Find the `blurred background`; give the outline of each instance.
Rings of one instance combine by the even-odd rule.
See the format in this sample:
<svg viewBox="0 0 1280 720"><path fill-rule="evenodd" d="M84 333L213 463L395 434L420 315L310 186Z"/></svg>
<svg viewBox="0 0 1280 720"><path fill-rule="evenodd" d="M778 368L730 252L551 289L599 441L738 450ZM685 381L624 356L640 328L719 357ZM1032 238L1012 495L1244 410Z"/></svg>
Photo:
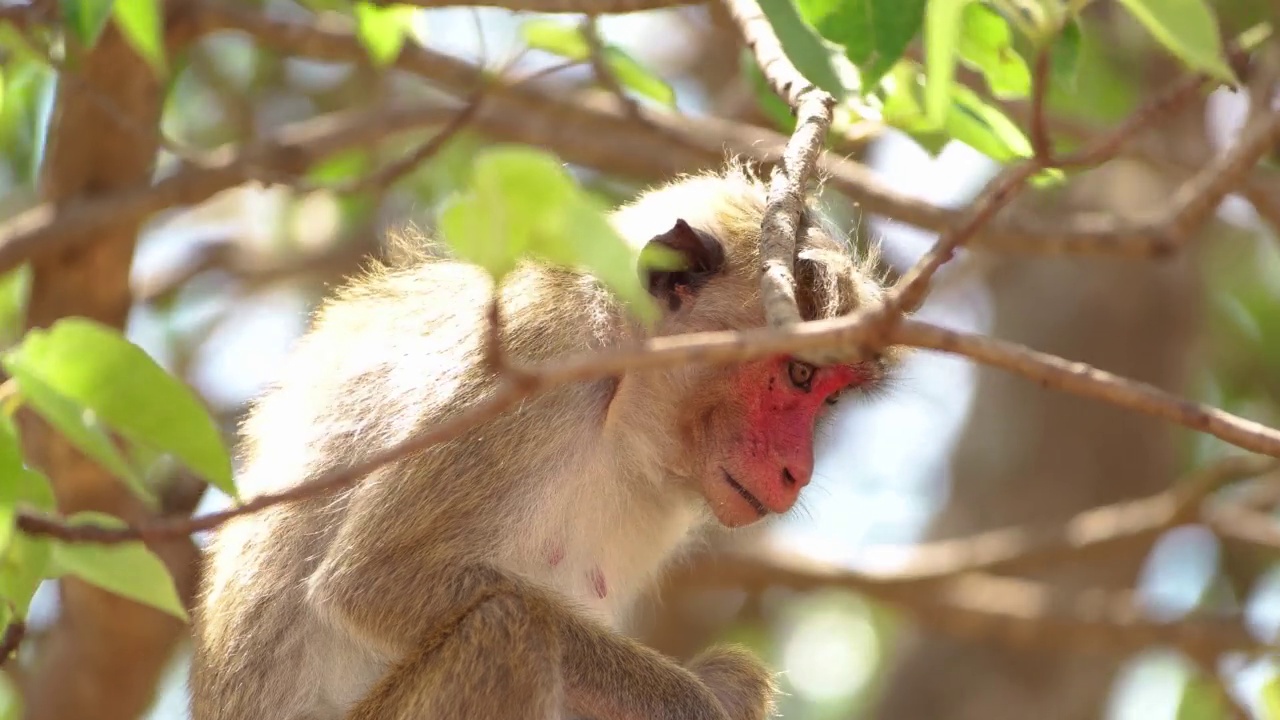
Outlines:
<svg viewBox="0 0 1280 720"><path fill-rule="evenodd" d="M1061 519L1091 507L1158 492L1188 470L1226 453L1215 441L1106 405L1053 391L949 356L917 352L887 394L844 402L823 441L817 478L793 516L734 542L763 542L854 569L865 547L948 538L1012 524ZM784 673L783 717L798 720L877 718L901 720L1187 720L1225 716L1198 667L1172 650L1152 649L1137 655L1072 650L1035 637L1016 647L917 628L891 609L849 592L730 591L701 587L692 576L676 574L641 614L635 632L667 653L686 658L711 641L746 641ZM967 254L945 268L921 315L940 325L991 334L1113 371L1273 425L1280 420L1280 266L1275 221L1233 196L1183 254L1161 261ZM429 230L439 204L465 181L470 155L493 140L468 127L434 158L376 197L250 183L148 222L132 265L128 336L202 393L231 437L248 400L270 382L319 297L381 247L383 232L409 220ZM396 97L431 98L421 79L393 74L376 78L360 66L283 57L242 34L224 31L202 39L173 80L163 112L163 132L173 143L206 149L261 136L286 124L346 108L366 108ZM1041 578L1066 586L1138 587L1138 601L1159 617L1174 618L1197 609L1245 607L1250 628L1265 635L1280 627L1280 579L1270 556L1225 548L1205 529L1187 525L1167 533L1156 544L1057 569ZM1247 111L1247 95L1220 91L1157 124L1124 157L1057 188L1025 194L1016 209L1051 222L1090 210L1136 221L1153 216L1191 172L1231 142ZM718 5L600 18L601 34L659 73L675 89L679 111L781 129ZM1051 99L1056 126L1088 133L1109 126L1181 71L1128 16L1102 1L1089 10L1078 93ZM927 150L907 136L867 119L841 153L868 164L897 190L940 205L961 207L996 172L997 163L958 141ZM0 218L30 205L57 78L48 68L11 61L6 68L0 151ZM414 30L429 48L496 67L521 47L520 15L497 9L446 8L419 12ZM867 215L829 191L823 199L856 244L882 244L890 272L905 270L935 239L927 233ZM186 718L186 650L171 658L146 717L150 720ZM612 205L662 178L573 165L580 180ZM1228 667L1244 704L1254 703L1275 669L1261 662ZM60 615L57 593L44 587L33 610L29 642L37 648ZM594 86L590 67L576 66L530 81L568 94ZM1213 4L1227 25L1269 0L1222 0ZM536 51L525 54L509 71L519 77L562 62ZM345 155L313 173L313 178L355 175ZM210 489L199 502L201 512L226 505L226 497ZM296 5L270 0L267 12L294 18ZM166 153L158 174L172 172L180 162ZM1026 109L1010 102L1005 108L1017 121ZM18 293L21 275L0 292Z"/></svg>

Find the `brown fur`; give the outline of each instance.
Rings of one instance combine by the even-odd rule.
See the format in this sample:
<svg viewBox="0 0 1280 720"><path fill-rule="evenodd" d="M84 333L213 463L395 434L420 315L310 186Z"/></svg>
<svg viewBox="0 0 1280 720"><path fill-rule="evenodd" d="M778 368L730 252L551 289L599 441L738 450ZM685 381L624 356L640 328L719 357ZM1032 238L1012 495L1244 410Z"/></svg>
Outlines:
<svg viewBox="0 0 1280 720"><path fill-rule="evenodd" d="M696 454L724 441L688 411L732 400L724 369L693 367L626 376L617 386L611 381L561 386L449 442L384 467L338 496L269 509L231 522L215 536L196 622L196 650L191 681L194 720L362 720L546 718L756 720L771 712L772 675L746 651L721 647L683 667L617 632L633 599L706 522L708 514L692 476ZM242 489L249 496L302 483L326 470L358 461L476 403L494 391L493 377L480 360L485 308L492 285L480 270L448 259L421 240L401 240L395 264L374 267L326 301L272 390L257 402L244 428ZM723 241L728 263L687 310L664 317L657 333L760 327L758 239L766 189L744 169L732 166L726 174L693 176L648 193L612 216L627 240L641 244L682 218ZM541 361L630 341L643 331L589 275L526 263L505 281L501 292L505 350L521 362ZM822 227L817 213L805 220L798 266L800 304L809 318L844 315L880 293L871 273ZM703 444L690 449L685 430Z"/></svg>

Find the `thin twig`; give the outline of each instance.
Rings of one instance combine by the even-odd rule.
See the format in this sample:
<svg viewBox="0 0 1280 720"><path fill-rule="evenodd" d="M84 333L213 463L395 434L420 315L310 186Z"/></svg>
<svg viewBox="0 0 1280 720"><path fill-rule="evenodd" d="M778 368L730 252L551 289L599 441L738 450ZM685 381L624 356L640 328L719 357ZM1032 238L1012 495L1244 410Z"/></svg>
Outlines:
<svg viewBox="0 0 1280 720"><path fill-rule="evenodd" d="M756 593L776 586L801 591L842 588L903 609L919 622L958 635L980 636L1022 645L1038 639L1051 641L1056 645L1124 653L1156 644L1174 646L1195 657L1215 657L1231 651L1256 651L1265 647L1238 623L1211 618L1183 618L1167 622L1147 617L1126 594L1095 588L1064 590L1028 580L997 577L973 573L922 582L894 583L777 551L754 549L750 556L736 552L716 554L677 572L699 587L730 587Z"/></svg>
<svg viewBox="0 0 1280 720"><path fill-rule="evenodd" d="M0 638L0 666L4 665L18 648L26 634L26 627L25 622L15 619L6 626Z"/></svg>
<svg viewBox="0 0 1280 720"><path fill-rule="evenodd" d="M875 333L880 319L869 310L838 318L813 321L783 328L695 333L650 339L629 348L586 353L528 368L509 366L492 396L459 415L436 425L398 445L375 452L363 461L327 472L309 482L276 494L260 496L234 508L196 518L166 519L124 528L72 527L52 517L21 512L17 523L24 532L69 540L110 543L141 539L159 540L211 529L230 519L280 503L309 499L348 487L377 468L438 443L454 439L530 396L567 383L605 379L629 372L692 364L732 364L784 353L797 354L843 348L855 350ZM1221 410L1188 401L1154 387L1008 342L956 332L917 321L903 320L890 339L891 343L953 352L1035 380L1046 386L1089 397L1205 432L1239 447L1280 458L1280 432Z"/></svg>
<svg viewBox="0 0 1280 720"><path fill-rule="evenodd" d="M1218 155L1187 181L1175 192L1170 212L1162 224L1166 242L1173 248L1181 247L1189 236L1204 223L1225 197L1242 183L1243 177L1280 139L1280 110L1271 110L1253 117L1243 130L1238 140L1228 152Z"/></svg>
<svg viewBox="0 0 1280 720"><path fill-rule="evenodd" d="M1034 157L1047 166L1054 163L1054 153L1046 118L1047 93L1051 63L1051 41L1046 41L1036 54L1033 67L1030 128L1028 134Z"/></svg>
<svg viewBox="0 0 1280 720"><path fill-rule="evenodd" d="M962 355L1037 381L1045 386L1100 400L1147 415L1163 419L1217 437L1241 448L1280 458L1280 431L1207 405L1176 397L1151 385L1123 378L1080 362L1074 362L998 339L959 332L905 319L893 332L890 341L913 347L926 348Z"/></svg>
<svg viewBox="0 0 1280 720"><path fill-rule="evenodd" d="M1200 519L1202 501L1207 495L1228 483L1272 471L1280 464L1275 458L1256 456L1231 456L1195 471L1167 490L1148 497L1085 510L1059 523L1037 523L987 531L964 537L902 547L878 546L869 548L853 560L853 564L872 568L893 562L894 569L875 575L890 582L915 582L972 572L1021 573L1044 569L1069 559L1078 562L1121 545L1149 542L1172 527Z"/></svg>

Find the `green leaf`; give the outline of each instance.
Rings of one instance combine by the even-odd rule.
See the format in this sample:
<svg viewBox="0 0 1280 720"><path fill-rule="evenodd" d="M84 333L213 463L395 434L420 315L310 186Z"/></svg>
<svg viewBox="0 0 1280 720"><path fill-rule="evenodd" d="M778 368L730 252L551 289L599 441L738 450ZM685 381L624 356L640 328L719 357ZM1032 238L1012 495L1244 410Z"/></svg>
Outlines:
<svg viewBox="0 0 1280 720"><path fill-rule="evenodd" d="M21 398L80 450L114 475L120 478L142 499L155 509L156 498L137 472L125 459L122 453L105 431L96 413L80 406L63 396L45 381L38 366L32 367L23 362L11 362L7 354L3 362L5 370L17 381Z"/></svg>
<svg viewBox="0 0 1280 720"><path fill-rule="evenodd" d="M355 148L332 154L314 164L306 174L306 179L315 184L325 184L347 182L353 181L368 171L371 165L367 149L361 148Z"/></svg>
<svg viewBox="0 0 1280 720"><path fill-rule="evenodd" d="M597 276L623 300L630 303L641 318L652 319L655 309L637 274L639 255L612 229L597 201L583 191L553 155L531 148L520 146L500 146L485 150L475 161L468 192L450 200L441 211L439 225L444 241L463 259L485 268L499 280L527 256L589 271Z"/></svg>
<svg viewBox="0 0 1280 720"><path fill-rule="evenodd" d="M0 597L9 602L18 618L25 619L35 592L46 577L50 577L51 545L47 538L30 536L23 533L14 533L8 546L0 556Z"/></svg>
<svg viewBox="0 0 1280 720"><path fill-rule="evenodd" d="M1201 0L1118 0L1133 16L1141 22L1158 42L1192 68L1231 84L1235 84L1239 81L1225 60L1217 19L1210 8Z"/></svg>
<svg viewBox="0 0 1280 720"><path fill-rule="evenodd" d="M930 0L927 8L924 35L925 57L927 76L924 105L926 119L933 125L940 126L945 118L951 99L964 8L973 0Z"/></svg>
<svg viewBox="0 0 1280 720"><path fill-rule="evenodd" d="M519 29L521 37L530 48L544 51L570 60L581 61L587 60L590 55L590 47L579 28L551 19L536 19L523 22Z"/></svg>
<svg viewBox="0 0 1280 720"><path fill-rule="evenodd" d="M769 21L785 54L803 76L810 82L829 93L838 101L842 101L848 94L847 89L838 72L834 60L835 51L824 42L820 34L806 22L792 0L760 0L759 4L763 13Z"/></svg>
<svg viewBox="0 0 1280 720"><path fill-rule="evenodd" d="M986 155L1002 163L1021 157L1030 157L1033 153L1029 141L1017 125L999 110L986 102L969 88L958 85L953 88L952 102L946 116L944 130L957 140L965 143Z"/></svg>
<svg viewBox="0 0 1280 720"><path fill-rule="evenodd" d="M959 56L965 63L981 72L995 97L1003 99L1014 99L1029 96L1031 87L1031 74L1024 59L1013 48L1013 39L1008 23L1000 14L980 3L968 3L963 10L963 21L958 48Z"/></svg>
<svg viewBox="0 0 1280 720"><path fill-rule="evenodd" d="M1072 91L1076 88L1083 34L1082 28L1079 22L1073 18L1066 22L1057 36L1053 38L1050 48L1050 75L1052 83L1067 91Z"/></svg>
<svg viewBox="0 0 1280 720"><path fill-rule="evenodd" d="M189 619L170 574L163 562L143 543L139 541L116 544L106 544L52 540L51 563L57 575L71 575L100 588L168 613L183 620ZM67 518L67 523L73 525L93 525L105 527L124 527L125 523L113 516L94 512L81 512Z"/></svg>
<svg viewBox="0 0 1280 720"><path fill-rule="evenodd" d="M910 42L920 31L923 24L926 0L796 0L801 14L824 38L842 46L847 56L860 70L864 92L875 86L902 56Z"/></svg>
<svg viewBox="0 0 1280 720"><path fill-rule="evenodd" d="M160 0L115 0L113 8L113 17L125 38L130 44L152 67L159 77L167 75L163 25Z"/></svg>
<svg viewBox="0 0 1280 720"><path fill-rule="evenodd" d="M674 89L658 75L621 49L614 46L605 46L604 51L605 62L620 85L667 107L674 108L676 104L676 97Z"/></svg>
<svg viewBox="0 0 1280 720"><path fill-rule="evenodd" d="M587 61L590 57L590 46L580 27L548 19L537 19L523 22L520 28L522 40L531 48L548 52L573 61ZM618 47L606 43L603 48L603 60L621 86L669 107L675 107L675 94L671 86L637 60Z"/></svg>
<svg viewBox="0 0 1280 720"><path fill-rule="evenodd" d="M417 7L405 5L393 5L381 6L366 2L356 2L355 7L355 16L357 23L357 35L376 66L384 67L395 61L402 49L406 33L410 30L416 16Z"/></svg>
<svg viewBox="0 0 1280 720"><path fill-rule="evenodd" d="M114 0L59 0L59 6L64 24L84 47L91 48L95 45L112 13Z"/></svg>
<svg viewBox="0 0 1280 720"><path fill-rule="evenodd" d="M66 402L91 411L126 438L173 454L197 474L227 494L236 497L230 458L217 426L191 390L155 363L145 352L111 328L83 318L65 318L55 323L49 330L30 330L21 344L4 355L3 364L17 379L24 396L29 394L29 382L44 386Z"/></svg>
<svg viewBox="0 0 1280 720"><path fill-rule="evenodd" d="M16 525L18 512L25 507L49 514L56 513L56 502L51 483L42 473L24 466L21 459L16 435L6 431L0 431L0 558L4 558L15 552L19 556L29 556L33 550L29 547L15 547L15 545L28 545L34 540L19 532ZM26 589L19 592L19 597L3 596L24 608L43 574L43 563L38 561L34 564L25 580L18 580L18 585ZM0 561L0 575L8 571ZM35 548L39 558L43 558L42 550Z"/></svg>
<svg viewBox="0 0 1280 720"><path fill-rule="evenodd" d="M1261 705L1262 713L1264 720L1280 720L1280 675L1274 676L1267 680L1262 689Z"/></svg>

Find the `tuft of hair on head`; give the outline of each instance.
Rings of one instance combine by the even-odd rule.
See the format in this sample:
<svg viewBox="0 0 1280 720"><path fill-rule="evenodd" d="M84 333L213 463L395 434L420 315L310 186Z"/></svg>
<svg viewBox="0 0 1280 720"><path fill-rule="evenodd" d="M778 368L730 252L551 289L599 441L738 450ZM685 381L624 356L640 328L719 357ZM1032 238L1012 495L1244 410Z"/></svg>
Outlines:
<svg viewBox="0 0 1280 720"><path fill-rule="evenodd" d="M452 253L446 244L412 222L408 221L399 227L386 230L383 246L384 264L390 268L402 268L451 258Z"/></svg>
<svg viewBox="0 0 1280 720"><path fill-rule="evenodd" d="M797 305L804 320L824 319L842 316L878 302L883 296L883 273L879 270L880 256L875 246L860 254L811 196L806 198L805 209L799 220L794 271L797 282ZM709 209L731 260L729 270L745 277L758 278L761 266L761 227L767 202L768 182L760 165L738 156L729 157L722 171L682 177L672 184L684 195L683 204L698 204Z"/></svg>

